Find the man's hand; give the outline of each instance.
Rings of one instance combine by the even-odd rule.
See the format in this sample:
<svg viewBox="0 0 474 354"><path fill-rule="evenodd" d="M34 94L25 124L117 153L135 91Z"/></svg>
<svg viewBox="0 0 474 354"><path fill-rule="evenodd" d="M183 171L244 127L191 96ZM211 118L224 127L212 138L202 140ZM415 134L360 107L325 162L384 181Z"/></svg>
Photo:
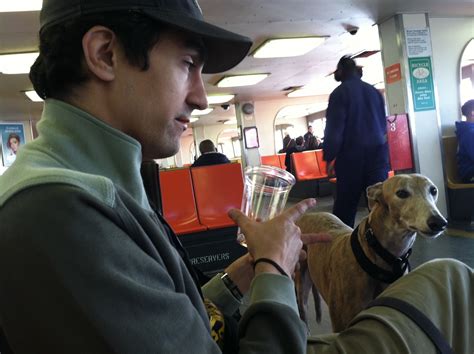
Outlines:
<svg viewBox="0 0 474 354"><path fill-rule="evenodd" d="M331 160L333 161L327 163L326 168L326 172L329 178L335 176L335 160Z"/></svg>
<svg viewBox="0 0 474 354"><path fill-rule="evenodd" d="M313 199L307 199L286 210L278 216L268 221L260 222L250 219L239 210L233 209L229 211L229 215L238 225L245 236L250 256L255 260L262 258L267 258L272 260L279 264L288 275L292 275L299 260L302 247L304 241L309 243L328 240L327 235L309 234L302 235L300 229L295 223L308 209L314 207L317 202ZM259 263L256 269L256 273L265 272L280 273L272 265L265 263Z"/></svg>

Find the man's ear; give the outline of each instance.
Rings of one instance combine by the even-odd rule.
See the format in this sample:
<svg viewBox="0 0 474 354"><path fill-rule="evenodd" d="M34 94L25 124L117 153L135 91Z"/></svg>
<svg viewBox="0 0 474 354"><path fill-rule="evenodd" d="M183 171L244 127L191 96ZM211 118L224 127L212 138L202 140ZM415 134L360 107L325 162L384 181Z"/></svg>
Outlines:
<svg viewBox="0 0 474 354"><path fill-rule="evenodd" d="M82 43L85 63L88 69L99 79L105 81L112 81L115 77L115 69L117 56L118 44L114 32L103 26L94 26L88 30L86 34L83 36Z"/></svg>
<svg viewBox="0 0 474 354"><path fill-rule="evenodd" d="M375 184L368 187L366 191L367 195L369 211L370 210L374 209L373 208L377 203L385 207L385 203L383 195L383 182L379 182Z"/></svg>

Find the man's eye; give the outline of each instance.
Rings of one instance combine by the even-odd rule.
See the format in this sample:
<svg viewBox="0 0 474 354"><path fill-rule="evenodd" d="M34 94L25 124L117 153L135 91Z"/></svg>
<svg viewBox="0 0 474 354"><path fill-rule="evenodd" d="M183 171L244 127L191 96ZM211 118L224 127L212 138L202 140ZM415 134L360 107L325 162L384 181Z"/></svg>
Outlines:
<svg viewBox="0 0 474 354"><path fill-rule="evenodd" d="M195 67L195 64L193 60L191 59L185 59L184 62L187 66L191 68L191 67Z"/></svg>
<svg viewBox="0 0 474 354"><path fill-rule="evenodd" d="M398 197L402 199L405 199L409 197L410 195L411 194L407 191L403 189L396 191L397 198Z"/></svg>

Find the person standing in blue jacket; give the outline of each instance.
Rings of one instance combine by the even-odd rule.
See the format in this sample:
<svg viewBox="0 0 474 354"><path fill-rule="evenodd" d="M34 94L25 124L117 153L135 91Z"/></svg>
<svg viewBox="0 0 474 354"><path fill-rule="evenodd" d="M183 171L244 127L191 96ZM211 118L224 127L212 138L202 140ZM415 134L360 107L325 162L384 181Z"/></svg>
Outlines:
<svg viewBox="0 0 474 354"><path fill-rule="evenodd" d="M462 107L462 114L466 117L466 121L460 121L456 122L456 133L458 140L458 148L457 155L458 171L462 181L465 183L474 183L474 99L466 102Z"/></svg>
<svg viewBox="0 0 474 354"><path fill-rule="evenodd" d="M330 95L326 118L325 138L323 147L324 151L324 159L328 164L328 174L333 174L335 168L337 179L337 195L333 209L333 213L349 226L353 227L358 203L361 193L369 186L386 179L389 169L389 161L384 100L381 94L371 85L361 80L362 72L353 59L348 56L343 56L339 61L334 76L335 80L342 83Z"/></svg>

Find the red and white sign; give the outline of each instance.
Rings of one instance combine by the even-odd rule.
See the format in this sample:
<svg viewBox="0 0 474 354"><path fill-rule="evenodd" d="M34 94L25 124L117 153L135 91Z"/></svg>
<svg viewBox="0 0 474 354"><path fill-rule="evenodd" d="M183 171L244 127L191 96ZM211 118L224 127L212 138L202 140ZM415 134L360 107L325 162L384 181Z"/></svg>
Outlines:
<svg viewBox="0 0 474 354"><path fill-rule="evenodd" d="M386 82L387 84L391 84L401 80L401 68L400 63L397 63L385 68L385 72Z"/></svg>

